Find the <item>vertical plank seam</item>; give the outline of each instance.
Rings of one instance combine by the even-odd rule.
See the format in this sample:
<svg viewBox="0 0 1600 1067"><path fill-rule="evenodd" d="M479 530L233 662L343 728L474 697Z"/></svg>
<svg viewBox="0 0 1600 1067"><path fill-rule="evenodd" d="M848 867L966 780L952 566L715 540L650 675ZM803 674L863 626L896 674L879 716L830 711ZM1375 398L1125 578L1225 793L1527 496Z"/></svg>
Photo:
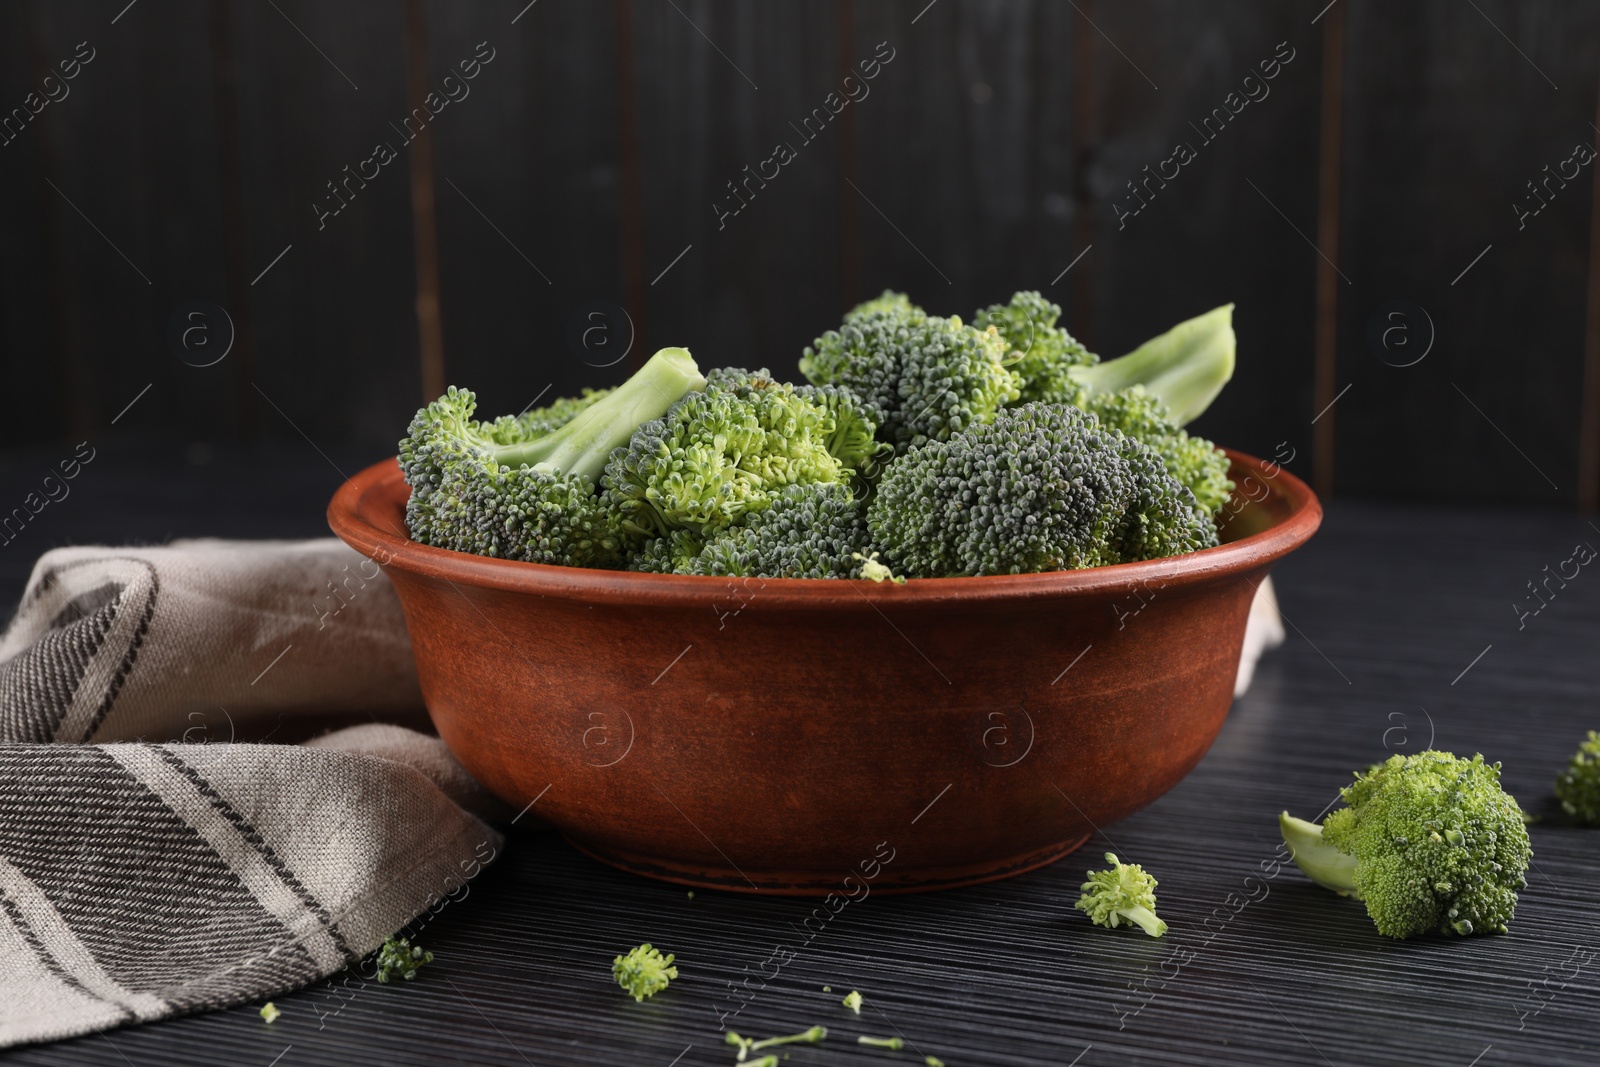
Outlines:
<svg viewBox="0 0 1600 1067"><path fill-rule="evenodd" d="M1578 504L1582 511L1591 513L1600 508L1600 167L1592 178L1591 223L1585 332L1585 343L1581 393L1578 469ZM1600 86L1597 87L1595 124L1600 125Z"/></svg>
<svg viewBox="0 0 1600 1067"><path fill-rule="evenodd" d="M639 369L650 350L648 343L648 290L644 278L644 229L641 161L638 122L637 76L633 43L631 0L614 0L618 100L619 156L622 170L621 193L621 253L625 304L632 319L634 334L629 360L630 369Z"/></svg>
<svg viewBox="0 0 1600 1067"><path fill-rule="evenodd" d="M847 183L860 184L859 151L859 129L855 108L846 108L840 115L838 204L839 214L840 269L842 308L848 308L862 299L862 263L860 217L860 203ZM853 0L836 0L835 11L838 63L841 78L852 76L851 58L855 38Z"/></svg>
<svg viewBox="0 0 1600 1067"><path fill-rule="evenodd" d="M1313 410L1321 413L1314 430L1313 475L1316 491L1326 499L1334 492L1337 414L1331 406L1335 396L1338 356L1338 274L1334 264L1338 258L1341 220L1340 183L1342 168L1342 112L1344 73L1344 5L1336 5L1328 14L1324 38L1321 90L1321 132L1319 156L1317 248L1324 254L1318 257L1315 284L1315 329L1313 383Z"/></svg>
<svg viewBox="0 0 1600 1067"><path fill-rule="evenodd" d="M440 270L432 123L425 123L411 145L410 166L415 276L415 310L418 328L419 372L423 404L439 396L445 389L445 366L440 293ZM425 99L428 92L426 23L422 0L406 0L406 71L408 114L420 108L427 115Z"/></svg>
<svg viewBox="0 0 1600 1067"><path fill-rule="evenodd" d="M227 299L234 328L231 371L235 392L234 440L251 442L256 430L256 407L250 385L254 375L255 351L254 322L248 280L248 242L244 203L242 146L239 127L236 56L233 47L233 25L230 0L213 0L211 7L212 88L218 148L217 164L222 196L222 231Z"/></svg>
<svg viewBox="0 0 1600 1067"><path fill-rule="evenodd" d="M1089 186L1089 176L1097 146L1092 35L1083 32L1083 26L1092 18L1093 0L1081 0L1083 20L1066 19L1073 37L1073 155L1074 165L1073 184L1076 213L1074 230L1079 248L1086 248L1092 242L1093 228L1090 211L1093 202ZM1095 273L1091 265L1086 269L1072 273L1070 333L1093 348L1094 342L1092 277Z"/></svg>

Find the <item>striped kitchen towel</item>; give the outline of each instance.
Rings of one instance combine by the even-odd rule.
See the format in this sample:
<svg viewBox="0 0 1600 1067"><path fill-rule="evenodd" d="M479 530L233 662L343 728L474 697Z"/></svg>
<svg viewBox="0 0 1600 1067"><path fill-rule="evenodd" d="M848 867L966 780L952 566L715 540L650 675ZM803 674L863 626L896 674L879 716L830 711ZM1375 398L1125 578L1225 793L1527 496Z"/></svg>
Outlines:
<svg viewBox="0 0 1600 1067"><path fill-rule="evenodd" d="M501 850L497 808L435 739L408 727L426 724L399 603L378 566L332 539L301 542L192 541L145 549L72 548L52 551L39 560L0 648L0 960L0 1048L264 999L340 971L462 885Z"/></svg>

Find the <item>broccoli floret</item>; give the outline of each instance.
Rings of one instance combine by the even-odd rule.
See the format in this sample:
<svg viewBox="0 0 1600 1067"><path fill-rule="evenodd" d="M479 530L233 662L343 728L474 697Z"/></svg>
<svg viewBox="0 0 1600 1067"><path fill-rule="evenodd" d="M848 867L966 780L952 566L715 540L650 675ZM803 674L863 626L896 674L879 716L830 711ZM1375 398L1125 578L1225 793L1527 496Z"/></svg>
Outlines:
<svg viewBox="0 0 1600 1067"><path fill-rule="evenodd" d="M1394 756L1340 791L1347 806L1330 814L1320 826L1282 814L1279 826L1297 864L1316 883L1362 901L1380 934L1405 939L1432 931L1463 935L1508 929L1532 854L1520 806L1500 785L1500 764L1486 764L1480 754L1469 760L1438 750Z"/></svg>
<svg viewBox="0 0 1600 1067"><path fill-rule="evenodd" d="M1202 513L1207 516L1215 515L1227 503L1235 484L1228 478L1229 460L1211 441L1191 435L1177 424L1162 401L1139 384L1114 393L1088 395L1082 406L1097 417L1103 425L1149 445L1162 459L1169 473L1192 492Z"/></svg>
<svg viewBox="0 0 1600 1067"><path fill-rule="evenodd" d="M603 483L607 498L621 517L623 529L642 543L649 538L673 538L675 531L686 531L707 540L773 505L787 486L826 483L850 484L856 473L848 461L868 458L858 446L859 430L840 432L840 421L872 423L848 392L821 393L775 381L761 373L715 372L704 391L687 394L660 417L641 426L607 464ZM678 537L675 549L688 550L693 542ZM679 550L664 557L646 550L651 558L681 559ZM839 446L844 457L829 450Z"/></svg>
<svg viewBox="0 0 1600 1067"><path fill-rule="evenodd" d="M1087 872L1081 896L1074 906L1086 913L1095 924L1112 928L1124 924L1137 925L1152 937L1160 937L1168 930L1167 924L1155 914L1156 900L1154 890L1159 882L1136 864L1123 864L1116 855L1108 852L1104 857L1112 866L1109 870Z"/></svg>
<svg viewBox="0 0 1600 1067"><path fill-rule="evenodd" d="M827 332L806 349L799 366L813 384L845 386L862 399L880 437L900 451L926 440L942 440L955 432L993 418L998 409L1020 397L1020 378L1005 365L1007 346L994 327L978 330L956 318L930 316L886 297L872 303L872 310L853 310L839 329Z"/></svg>
<svg viewBox="0 0 1600 1067"><path fill-rule="evenodd" d="M857 1039L858 1044L864 1046L875 1047L898 1051L904 1048L905 1043L903 1038L898 1036L883 1038L861 1035Z"/></svg>
<svg viewBox="0 0 1600 1067"><path fill-rule="evenodd" d="M1021 400L1042 400L1085 407L1092 396L1118 393L1140 384L1167 408L1166 417L1182 427L1204 411L1232 376L1237 342L1231 324L1231 303L1181 323L1120 358L1102 361L1056 324L1062 309L1034 291L1017 292L1008 304L985 307L973 318L976 326L995 325L1011 350L1008 358L1022 380Z"/></svg>
<svg viewBox="0 0 1600 1067"><path fill-rule="evenodd" d="M862 994L858 991L853 990L843 998L842 1005L850 1010L857 1015L860 1015L861 1007L864 1001Z"/></svg>
<svg viewBox="0 0 1600 1067"><path fill-rule="evenodd" d="M1556 779L1555 792L1565 811L1587 825L1600 825L1600 733L1591 730L1572 758L1569 767Z"/></svg>
<svg viewBox="0 0 1600 1067"><path fill-rule="evenodd" d="M913 449L889 465L867 510L871 538L895 568L911 577L1005 574L1092 567L1171 555L1216 545L1215 525L1201 516L1191 492L1168 475L1159 456L1143 444L1101 427L1097 420L1071 406L1034 403L1002 411L995 421Z"/></svg>
<svg viewBox="0 0 1600 1067"><path fill-rule="evenodd" d="M915 306L906 294L886 289L877 297L858 304L846 314L845 321L850 321L856 317L879 311L893 311L918 314L925 314L920 307Z"/></svg>
<svg viewBox="0 0 1600 1067"><path fill-rule="evenodd" d="M620 987L638 1002L666 988L671 980L678 977L678 969L674 966L675 954L664 955L648 943L644 943L613 959L613 975Z"/></svg>
<svg viewBox="0 0 1600 1067"><path fill-rule="evenodd" d="M662 349L624 385L585 404L557 429L545 433L535 424L505 418L485 425L473 419L475 394L455 387L417 413L399 446L400 464L411 491L405 515L411 538L421 543L481 555L563 565L613 567L623 562L623 539L618 517L597 491L596 481L613 449L627 443L640 423L657 417L687 392L703 387L704 380L686 349Z"/></svg>
<svg viewBox="0 0 1600 1067"><path fill-rule="evenodd" d="M397 977L409 981L414 979L420 967L433 961L434 954L410 943L408 939L391 937L384 942L376 958L376 980L384 985Z"/></svg>
<svg viewBox="0 0 1600 1067"><path fill-rule="evenodd" d="M992 305L979 311L972 320L976 328L996 327L1010 350L1010 366L1022 379L1021 400L1082 405L1088 389L1070 373L1073 368L1093 366L1099 358L1057 324L1062 309L1034 290L1015 293L1009 303Z"/></svg>
<svg viewBox="0 0 1600 1067"><path fill-rule="evenodd" d="M274 1002L268 1001L259 1010L259 1015L266 1023L270 1024L276 1021L282 1013L280 1009L276 1006Z"/></svg>
<svg viewBox="0 0 1600 1067"><path fill-rule="evenodd" d="M772 494L765 507L746 516L738 525L726 527L703 536L682 528L650 540L630 563L630 569L647 572L771 578L827 578L872 577L864 572L874 564L859 551L869 543L863 506L845 482L784 485Z"/></svg>

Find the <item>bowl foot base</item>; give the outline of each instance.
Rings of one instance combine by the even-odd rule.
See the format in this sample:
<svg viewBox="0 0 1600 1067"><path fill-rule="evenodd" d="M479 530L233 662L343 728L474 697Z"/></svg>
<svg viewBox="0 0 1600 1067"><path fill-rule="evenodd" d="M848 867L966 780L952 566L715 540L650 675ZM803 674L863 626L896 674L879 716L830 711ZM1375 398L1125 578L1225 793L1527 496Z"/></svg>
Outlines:
<svg viewBox="0 0 1600 1067"><path fill-rule="evenodd" d="M587 856L630 873L686 886L765 895L822 896L831 893L852 896L841 875L799 871L767 871L715 868L649 856L563 834L565 841ZM1011 877L1056 862L1082 846L1090 835L1085 835L1013 857L974 864L916 868L905 862L913 858L907 854L881 867L878 877L868 882L872 894L917 893L979 884ZM858 873L853 879L864 880Z"/></svg>

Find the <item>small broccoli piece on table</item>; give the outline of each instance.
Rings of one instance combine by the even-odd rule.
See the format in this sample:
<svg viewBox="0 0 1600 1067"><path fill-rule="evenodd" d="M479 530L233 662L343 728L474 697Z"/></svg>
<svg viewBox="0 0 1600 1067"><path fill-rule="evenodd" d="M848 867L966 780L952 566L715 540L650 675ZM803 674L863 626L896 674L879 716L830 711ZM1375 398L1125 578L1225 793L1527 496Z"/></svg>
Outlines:
<svg viewBox="0 0 1600 1067"><path fill-rule="evenodd" d="M1446 752L1426 751L1409 756L1394 756L1340 791L1347 806L1329 815L1320 826L1282 813L1279 826L1297 864L1317 884L1363 901L1379 933L1405 939L1434 931L1458 935L1508 930L1532 855L1521 807L1500 785L1500 764L1486 764L1480 754L1468 760Z"/></svg>
<svg viewBox="0 0 1600 1067"><path fill-rule="evenodd" d="M678 969L673 965L675 958L674 954L663 954L648 943L644 943L613 959L613 975L620 987L638 1002L666 988L671 980L678 977Z"/></svg>
<svg viewBox="0 0 1600 1067"><path fill-rule="evenodd" d="M883 449L871 439L875 426L852 395L840 390L825 392L775 381L761 372L715 371L703 392L689 393L655 419L641 426L607 464L602 485L625 530L642 545L651 538L667 538L672 545L645 548L647 561L680 563L697 552L694 537L704 544L780 502L788 487L837 484L847 488L857 477L853 463L864 462Z"/></svg>
<svg viewBox="0 0 1600 1067"><path fill-rule="evenodd" d="M860 1015L861 1007L864 1001L862 994L858 991L853 990L843 998L842 1005L850 1010L857 1015Z"/></svg>
<svg viewBox="0 0 1600 1067"><path fill-rule="evenodd" d="M763 509L749 513L738 525L724 527L704 536L680 529L648 541L641 552L630 561L630 568L646 572L770 578L828 578L871 577L865 571L874 564L860 553L868 542L863 506L846 483L834 482L783 486L771 494Z"/></svg>
<svg viewBox="0 0 1600 1067"><path fill-rule="evenodd" d="M1572 758L1569 766L1556 780L1555 791L1564 811L1586 824L1600 826L1600 733L1591 730Z"/></svg>
<svg viewBox="0 0 1600 1067"><path fill-rule="evenodd" d="M979 311L972 320L975 328L996 327L1010 349L1009 365L1022 379L1021 400L1081 405L1087 390L1071 373L1073 368L1093 366L1099 358L1057 324L1062 308L1033 290L1015 293L1009 303L992 305Z"/></svg>
<svg viewBox="0 0 1600 1067"><path fill-rule="evenodd" d="M616 516L595 485L612 450L627 443L640 424L661 415L677 400L705 383L686 349L663 349L626 383L608 393L571 403L579 409L546 416L524 422L510 417L484 424L472 418L477 401L472 392L453 388L417 413L399 447L401 468L411 489L405 519L411 538L423 544L487 556L573 566L616 567L623 562L623 536ZM545 433L544 426L559 419L562 425Z"/></svg>
<svg viewBox="0 0 1600 1067"><path fill-rule="evenodd" d="M407 938L389 938L382 946L376 958L376 978L379 983L385 984L397 978L409 981L414 979L420 968L434 959L433 953L412 945Z"/></svg>
<svg viewBox="0 0 1600 1067"><path fill-rule="evenodd" d="M1137 925L1152 937L1160 937L1168 930L1167 924L1155 914L1156 900L1154 891L1158 881L1136 864L1123 864L1113 853L1106 853L1105 858L1112 866L1109 870L1087 872L1081 895L1075 906L1086 913L1095 924L1111 928L1124 924Z"/></svg>
<svg viewBox="0 0 1600 1067"><path fill-rule="evenodd" d="M994 421L911 450L888 466L866 513L873 542L896 569L910 577L1008 574L1083 568L1166 556L1216 545L1216 527L1200 513L1191 492L1168 475L1159 456L1146 446L1102 427L1096 419L1071 406L1034 403L1003 411Z"/></svg>
<svg viewBox="0 0 1600 1067"><path fill-rule="evenodd" d="M1020 397L1020 378L1005 365L1008 347L995 328L978 330L956 318L930 316L908 304L886 296L852 311L838 329L823 334L806 349L799 366L813 384L844 386L861 398L878 429L878 436L900 451L926 440L941 440L958 431L990 420L1002 406Z"/></svg>
<svg viewBox="0 0 1600 1067"><path fill-rule="evenodd" d="M815 1025L799 1033L757 1040L743 1037L735 1032L728 1032L725 1036L725 1043L739 1048L736 1060L743 1062L750 1052L788 1044L817 1044L826 1038L828 1031L825 1026ZM774 1067L779 1060L776 1056L770 1055L751 1062L751 1067L759 1067L769 1061Z"/></svg>

